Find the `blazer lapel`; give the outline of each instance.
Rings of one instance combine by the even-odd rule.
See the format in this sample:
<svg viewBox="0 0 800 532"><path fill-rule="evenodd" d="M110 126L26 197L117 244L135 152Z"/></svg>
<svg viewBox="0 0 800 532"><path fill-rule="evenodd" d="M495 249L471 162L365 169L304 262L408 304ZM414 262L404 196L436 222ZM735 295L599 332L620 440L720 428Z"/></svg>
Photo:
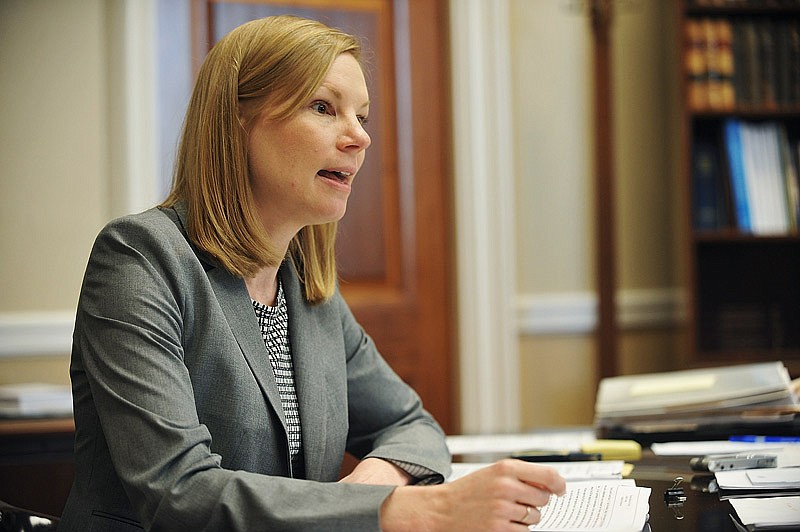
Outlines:
<svg viewBox="0 0 800 532"><path fill-rule="evenodd" d="M288 438L288 431L279 393L267 351L243 280L232 275L203 252L193 247L201 261L207 264L208 277L223 312L237 342L267 401L279 419ZM184 204L177 204L175 209L186 235L186 213Z"/></svg>
<svg viewBox="0 0 800 532"><path fill-rule="evenodd" d="M279 392L263 339L243 281L233 276L222 268L215 268L207 273L224 314L245 358L268 401L280 420L284 430L288 432Z"/></svg>
<svg viewBox="0 0 800 532"><path fill-rule="evenodd" d="M289 317L289 332L296 388L301 419L306 475L309 479L322 479L324 464L329 463L333 457L326 457L327 412L326 385L324 374L325 363L322 357L325 350L325 340L319 335L320 325L316 321L317 313L307 312L305 299L302 288L290 261L286 261L280 269L284 292L286 297Z"/></svg>

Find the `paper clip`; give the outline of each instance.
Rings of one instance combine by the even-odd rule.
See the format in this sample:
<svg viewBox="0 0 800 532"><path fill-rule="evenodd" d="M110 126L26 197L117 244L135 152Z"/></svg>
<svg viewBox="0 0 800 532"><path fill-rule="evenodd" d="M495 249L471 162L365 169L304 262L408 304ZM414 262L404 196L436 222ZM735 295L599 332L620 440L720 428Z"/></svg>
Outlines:
<svg viewBox="0 0 800 532"><path fill-rule="evenodd" d="M684 503L687 499L684 489L679 485L684 481L683 477L679 476L674 479L673 486L665 491L664 496L664 500L667 507L673 510L676 520L682 520L684 516L680 509L682 508Z"/></svg>

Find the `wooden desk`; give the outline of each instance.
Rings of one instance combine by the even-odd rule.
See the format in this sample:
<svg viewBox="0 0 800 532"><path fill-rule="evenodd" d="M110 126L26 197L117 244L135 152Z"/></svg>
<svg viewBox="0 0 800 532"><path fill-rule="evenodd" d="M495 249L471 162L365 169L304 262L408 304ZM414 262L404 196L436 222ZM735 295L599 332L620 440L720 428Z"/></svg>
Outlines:
<svg viewBox="0 0 800 532"><path fill-rule="evenodd" d="M10 504L54 516L61 516L74 475L73 453L74 443L74 423L71 417L57 419L0 419L0 499Z"/></svg>

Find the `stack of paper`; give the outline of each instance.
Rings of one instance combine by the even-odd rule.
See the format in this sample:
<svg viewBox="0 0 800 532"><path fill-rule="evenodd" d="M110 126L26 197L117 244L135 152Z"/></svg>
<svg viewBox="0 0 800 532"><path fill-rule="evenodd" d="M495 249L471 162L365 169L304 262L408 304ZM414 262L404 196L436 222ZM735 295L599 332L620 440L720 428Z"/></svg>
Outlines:
<svg viewBox="0 0 800 532"><path fill-rule="evenodd" d="M772 455L776 457L777 467L718 471L715 474L722 498L729 498L745 496L751 496L755 493L765 496L784 495L789 494L794 495L800 493L800 444L794 443L781 444L772 444L774 447L760 447L751 452L757 454Z"/></svg>
<svg viewBox="0 0 800 532"><path fill-rule="evenodd" d="M793 391L787 368L780 362L763 363L606 378L601 381L595 407L595 427L601 437L629 438L648 444L654 442L653 435L668 433L671 439L682 439L679 435L684 434L694 439L708 439L709 434L739 433L734 429L740 429L752 434L763 433L764 425L783 427L784 432L797 430L795 418L800 411L800 402Z"/></svg>
<svg viewBox="0 0 800 532"><path fill-rule="evenodd" d="M70 388L66 386L37 383L26 383L28 384L6 385L0 386L0 416L9 417L32 417L55 416L67 416L72 414L72 400Z"/></svg>
<svg viewBox="0 0 800 532"><path fill-rule="evenodd" d="M637 487L633 480L620 480L616 481L568 483L566 494L562 497L551 496L551 501L541 509L541 520L538 524L529 526L530 531L567 531L571 532L596 531L639 532L643 530L648 520L650 488Z"/></svg>
<svg viewBox="0 0 800 532"><path fill-rule="evenodd" d="M729 499L739 519L734 521L738 528L749 531L770 530L800 530L800 463L800 444L786 444L785 446L763 453L771 452L777 456L777 467L757 469L724 471L715 473L720 490L720 499Z"/></svg>
<svg viewBox="0 0 800 532"><path fill-rule="evenodd" d="M621 532L641 532L648 520L650 488L637 487L634 480L622 478L625 465L624 461L587 461L564 463L542 463L556 469L567 481L566 495L560 497L552 496L547 505L542 508L541 520L538 524L529 526L529 530L540 532L560 531L565 532L612 531ZM490 464L486 463L452 463L453 471L447 481L451 482Z"/></svg>
<svg viewBox="0 0 800 532"><path fill-rule="evenodd" d="M734 521L738 529L749 532L754 532L762 530L777 531L775 530L797 531L800 527L800 496L790 496L788 497L760 498L750 498L731 500L731 504L735 509L738 519Z"/></svg>

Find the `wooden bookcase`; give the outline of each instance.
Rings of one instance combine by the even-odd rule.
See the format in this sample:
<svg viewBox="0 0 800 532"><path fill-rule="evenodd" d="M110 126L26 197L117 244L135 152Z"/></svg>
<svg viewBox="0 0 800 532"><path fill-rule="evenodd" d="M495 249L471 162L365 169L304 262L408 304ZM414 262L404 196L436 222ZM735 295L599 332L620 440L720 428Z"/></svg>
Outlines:
<svg viewBox="0 0 800 532"><path fill-rule="evenodd" d="M788 213L795 200L786 197L787 182L798 182L785 179L785 162L789 161L797 173L800 132L800 0L682 0L677 3L680 53L681 105L681 184L686 228L685 254L688 262L689 334L691 364L700 366L782 359L794 377L800 376L800 221ZM732 180L743 174L736 169L741 168L749 185L747 207L743 209ZM785 217L778 215L784 193ZM778 187L779 175L783 176L783 190ZM743 149L736 149L736 138Z"/></svg>

